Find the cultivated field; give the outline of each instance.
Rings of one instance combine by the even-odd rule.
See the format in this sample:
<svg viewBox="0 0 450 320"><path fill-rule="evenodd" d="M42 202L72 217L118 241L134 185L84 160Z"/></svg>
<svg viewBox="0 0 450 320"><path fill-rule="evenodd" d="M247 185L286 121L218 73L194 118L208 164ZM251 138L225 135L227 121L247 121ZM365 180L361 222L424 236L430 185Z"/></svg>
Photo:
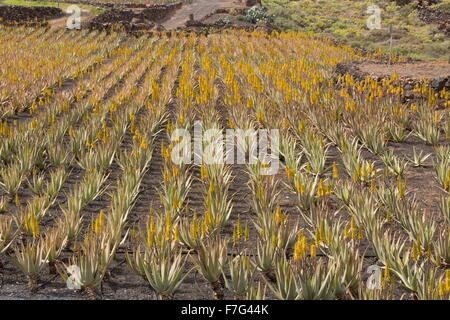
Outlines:
<svg viewBox="0 0 450 320"><path fill-rule="evenodd" d="M0 251L0 299L66 299L93 298L122 299L450 299L450 93L444 88L434 91L426 79L413 85L414 99L405 99L405 85L395 72L379 81L369 77L361 80L334 72L338 63L387 60L381 52L367 53L309 34L297 32L251 32L228 30L206 36L180 31L138 36L125 33L0 26ZM278 130L279 140L270 142L271 156L240 165L207 159L208 141L202 140L203 155L190 154L188 158L200 157L201 164L176 162L181 142L195 142L177 135L182 128L193 135L199 124L204 132L215 128L217 139L226 129L255 130L261 129ZM248 135L237 147L248 157L255 142ZM222 140L215 140L214 148L225 147ZM279 169L267 174L275 166Z"/></svg>

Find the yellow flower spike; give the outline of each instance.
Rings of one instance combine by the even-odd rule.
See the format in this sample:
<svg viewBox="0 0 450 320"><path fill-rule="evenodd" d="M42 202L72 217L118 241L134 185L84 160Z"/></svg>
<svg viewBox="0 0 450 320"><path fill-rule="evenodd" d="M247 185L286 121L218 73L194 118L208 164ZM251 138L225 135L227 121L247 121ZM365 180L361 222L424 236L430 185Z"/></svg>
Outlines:
<svg viewBox="0 0 450 320"><path fill-rule="evenodd" d="M435 111L434 114L433 121L435 122L439 122L440 119L438 111Z"/></svg>
<svg viewBox="0 0 450 320"><path fill-rule="evenodd" d="M323 179L320 179L318 188L317 189L316 195L319 197L321 197L325 196L326 192L326 187L325 187Z"/></svg>
<svg viewBox="0 0 450 320"><path fill-rule="evenodd" d="M333 239L333 230L330 228L329 227L327 234L327 245L330 246L331 246Z"/></svg>
<svg viewBox="0 0 450 320"><path fill-rule="evenodd" d="M283 223L284 221L284 216L281 210L281 207L278 205L277 205L274 218L276 223L279 224Z"/></svg>
<svg viewBox="0 0 450 320"><path fill-rule="evenodd" d="M208 171L206 166L202 164L200 169L201 177L202 180L206 180L208 177Z"/></svg>
<svg viewBox="0 0 450 320"><path fill-rule="evenodd" d="M185 118L183 110L182 109L179 115L178 121L182 126L185 122Z"/></svg>
<svg viewBox="0 0 450 320"><path fill-rule="evenodd" d="M277 235L275 234L273 234L271 238L271 244L272 248L277 248L278 244L278 242Z"/></svg>
<svg viewBox="0 0 450 320"><path fill-rule="evenodd" d="M397 189L399 193L400 198L404 198L405 194L406 181L404 180L399 176L397 179Z"/></svg>
<svg viewBox="0 0 450 320"><path fill-rule="evenodd" d="M236 230L236 226L233 230L232 238L233 244L234 245L236 245L238 243L238 239Z"/></svg>
<svg viewBox="0 0 450 320"><path fill-rule="evenodd" d="M16 193L15 198L15 203L16 207L20 207L21 205L21 204L18 193Z"/></svg>
<svg viewBox="0 0 450 320"><path fill-rule="evenodd" d="M297 178L295 184L296 184L296 188L297 194L298 192L301 196L305 191L305 188L302 183L301 183L299 178Z"/></svg>
<svg viewBox="0 0 450 320"><path fill-rule="evenodd" d="M237 126L236 125L234 121L230 116L228 119L228 122L229 128L233 129Z"/></svg>
<svg viewBox="0 0 450 320"><path fill-rule="evenodd" d="M439 295L440 297L444 297L447 293L446 286L445 282L441 282L439 285Z"/></svg>
<svg viewBox="0 0 450 320"><path fill-rule="evenodd" d="M153 210L151 209L149 218L148 219L148 231L152 233L156 232L155 231L155 219Z"/></svg>
<svg viewBox="0 0 450 320"><path fill-rule="evenodd" d="M161 247L163 243L164 238L164 234L162 233L158 233L157 238L157 243L158 247Z"/></svg>
<svg viewBox="0 0 450 320"><path fill-rule="evenodd" d="M147 141L145 137L143 137L141 138L140 149L147 149L148 147Z"/></svg>
<svg viewBox="0 0 450 320"><path fill-rule="evenodd" d="M305 125L303 120L300 120L299 122L298 129L300 132L304 132L305 130Z"/></svg>
<svg viewBox="0 0 450 320"><path fill-rule="evenodd" d="M181 238L180 235L180 229L178 224L175 228L173 240L178 243L178 241L179 243Z"/></svg>
<svg viewBox="0 0 450 320"><path fill-rule="evenodd" d="M99 235L101 231L101 227L98 219L94 219L93 223L92 224L92 230L95 234Z"/></svg>
<svg viewBox="0 0 450 320"><path fill-rule="evenodd" d="M325 144L323 140L323 138L321 135L319 138L319 144L323 147Z"/></svg>
<svg viewBox="0 0 450 320"><path fill-rule="evenodd" d="M373 178L370 183L370 189L372 193L376 193L377 192L376 183L375 185L375 181Z"/></svg>
<svg viewBox="0 0 450 320"><path fill-rule="evenodd" d="M101 131L97 131L96 136L96 137L98 140L102 140L102 138L103 136Z"/></svg>
<svg viewBox="0 0 450 320"><path fill-rule="evenodd" d="M250 232L249 227L247 222L246 225L244 232L244 241L248 241L250 236Z"/></svg>
<svg viewBox="0 0 450 320"><path fill-rule="evenodd" d="M33 238L37 238L39 236L40 230L40 226L38 221L35 216L31 216L30 219L31 229Z"/></svg>
<svg viewBox="0 0 450 320"><path fill-rule="evenodd" d="M317 247L319 247L321 243L320 238L320 232L319 228L315 227L315 238L314 245Z"/></svg>
<svg viewBox="0 0 450 320"><path fill-rule="evenodd" d="M94 223L94 227L93 231L97 234L101 234L100 233L103 228L105 219L105 215L103 210L100 210L99 216L97 218Z"/></svg>
<svg viewBox="0 0 450 320"><path fill-rule="evenodd" d="M332 194L331 187L330 185L326 183L325 186L325 195L330 195Z"/></svg>
<svg viewBox="0 0 450 320"><path fill-rule="evenodd" d="M303 235L303 232L302 235L303 247L304 251L307 251L309 247L308 241L307 237Z"/></svg>
<svg viewBox="0 0 450 320"><path fill-rule="evenodd" d="M344 238L346 239L350 237L350 235L348 229L348 227L347 223L344 227Z"/></svg>
<svg viewBox="0 0 450 320"><path fill-rule="evenodd" d="M308 241L306 237L304 236L303 231L299 231L297 241L294 247L294 260L297 261L303 260L306 256L308 252L309 247L308 246Z"/></svg>
<svg viewBox="0 0 450 320"><path fill-rule="evenodd" d="M446 290L449 294L450 292L450 271L448 268L445 272L445 276Z"/></svg>
<svg viewBox="0 0 450 320"><path fill-rule="evenodd" d="M239 240L241 238L243 233L242 232L242 225L240 215L238 215L238 219L236 227L236 235Z"/></svg>
<svg viewBox="0 0 450 320"><path fill-rule="evenodd" d="M333 179L338 179L339 177L339 172L337 167L336 162L333 162L332 167L332 175Z"/></svg>
<svg viewBox="0 0 450 320"><path fill-rule="evenodd" d="M325 240L325 224L324 220L322 220L320 221L319 232L319 240L320 242L324 242Z"/></svg>
<svg viewBox="0 0 450 320"><path fill-rule="evenodd" d="M350 231L351 237L352 239L356 239L357 231L355 220L353 216L351 218L350 227Z"/></svg>
<svg viewBox="0 0 450 320"><path fill-rule="evenodd" d="M167 224L166 223L165 228L164 237L166 241L170 241L171 239L172 232L171 225Z"/></svg>
<svg viewBox="0 0 450 320"><path fill-rule="evenodd" d="M168 183L169 179L169 175L167 167L164 167L163 172L163 178L165 183ZM161 202L163 202L162 200Z"/></svg>
<svg viewBox="0 0 450 320"><path fill-rule="evenodd" d="M305 169L306 172L311 172L311 164L312 163L308 162Z"/></svg>
<svg viewBox="0 0 450 320"><path fill-rule="evenodd" d="M155 101L159 101L160 97L160 89L156 81L153 81L152 84L152 100Z"/></svg>
<svg viewBox="0 0 450 320"><path fill-rule="evenodd" d="M317 254L317 248L315 244L312 244L310 248L310 252L311 258L315 258Z"/></svg>
<svg viewBox="0 0 450 320"><path fill-rule="evenodd" d="M361 227L359 227L358 232L358 240L362 240L363 238L363 231Z"/></svg>
<svg viewBox="0 0 450 320"><path fill-rule="evenodd" d="M258 109L257 114L257 119L260 123L261 122L265 120L265 115L263 110L262 109Z"/></svg>
<svg viewBox="0 0 450 320"><path fill-rule="evenodd" d="M161 144L161 154L164 155L166 149L164 141L162 141Z"/></svg>
<svg viewBox="0 0 450 320"><path fill-rule="evenodd" d="M207 233L207 229L206 220L202 220L201 223L201 228L200 226L201 231L201 233L200 231L202 237L206 235Z"/></svg>
<svg viewBox="0 0 450 320"><path fill-rule="evenodd" d="M192 220L191 229L191 234L194 239L198 239L199 237L199 224L197 216L197 212L195 211L194 210L193 222Z"/></svg>
<svg viewBox="0 0 450 320"><path fill-rule="evenodd" d="M300 261L302 258L302 243L301 236L299 233L297 241L295 244L294 249L294 257L293 255L294 261Z"/></svg>
<svg viewBox="0 0 450 320"><path fill-rule="evenodd" d="M172 173L173 177L178 177L178 176L180 172L180 171L176 165L172 164Z"/></svg>
<svg viewBox="0 0 450 320"><path fill-rule="evenodd" d="M294 171L287 166L285 166L285 169L288 179L291 179L293 177L294 173Z"/></svg>
<svg viewBox="0 0 450 320"><path fill-rule="evenodd" d="M171 122L169 118L167 125L167 133L171 134L173 131L173 127Z"/></svg>
<svg viewBox="0 0 450 320"><path fill-rule="evenodd" d="M213 183L211 182L209 185L208 195L209 194L211 195L215 192L215 188Z"/></svg>
<svg viewBox="0 0 450 320"><path fill-rule="evenodd" d="M205 226L205 230L206 232L209 231L211 227L213 222L213 218L212 213L210 209L208 209L205 214L204 222Z"/></svg>
<svg viewBox="0 0 450 320"><path fill-rule="evenodd" d="M136 240L137 238L137 232L134 224L131 230L130 237L132 241Z"/></svg>

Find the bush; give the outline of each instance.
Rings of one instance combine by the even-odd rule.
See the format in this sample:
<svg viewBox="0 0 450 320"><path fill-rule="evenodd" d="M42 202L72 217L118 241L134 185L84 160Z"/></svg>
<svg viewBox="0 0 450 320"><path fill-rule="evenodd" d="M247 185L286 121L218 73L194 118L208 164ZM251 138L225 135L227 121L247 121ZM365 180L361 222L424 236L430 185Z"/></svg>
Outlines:
<svg viewBox="0 0 450 320"><path fill-rule="evenodd" d="M215 22L216 25L222 26L226 26L230 24L230 20L226 17L223 17L218 19Z"/></svg>
<svg viewBox="0 0 450 320"><path fill-rule="evenodd" d="M261 22L271 22L273 18L272 16L268 14L267 9L263 7L252 7L246 11L244 18L245 21L255 24Z"/></svg>
<svg viewBox="0 0 450 320"><path fill-rule="evenodd" d="M430 7L433 9L439 11L449 12L450 14L450 2L440 2L442 3L435 4Z"/></svg>

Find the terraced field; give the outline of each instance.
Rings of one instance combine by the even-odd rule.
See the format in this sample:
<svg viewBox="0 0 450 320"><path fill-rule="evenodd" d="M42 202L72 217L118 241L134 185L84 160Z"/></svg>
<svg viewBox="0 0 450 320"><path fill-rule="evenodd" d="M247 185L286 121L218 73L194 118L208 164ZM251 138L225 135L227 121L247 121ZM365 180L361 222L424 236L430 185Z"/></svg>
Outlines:
<svg viewBox="0 0 450 320"><path fill-rule="evenodd" d="M37 28L0 26L0 61L0 91L0 299L77 299L81 298L132 299L448 299L450 295L450 104L447 90L433 91L425 80L414 87L415 100L404 100L404 88L396 73L380 81L370 78L356 80L349 75L337 76L334 71L338 62L380 61L380 53L368 54L305 33L228 31L207 36L170 32L137 37L115 32L108 33ZM222 134L228 129L254 130L263 129L277 130L279 139L271 140L269 157L248 158L244 164L224 161ZM192 134L200 128L213 134L213 140L200 140L203 155L188 153L187 159L197 158L201 163L177 163L181 142L190 143L192 138L179 135L179 129ZM248 136L237 145L249 157L256 142L261 144L261 132L257 141Z"/></svg>

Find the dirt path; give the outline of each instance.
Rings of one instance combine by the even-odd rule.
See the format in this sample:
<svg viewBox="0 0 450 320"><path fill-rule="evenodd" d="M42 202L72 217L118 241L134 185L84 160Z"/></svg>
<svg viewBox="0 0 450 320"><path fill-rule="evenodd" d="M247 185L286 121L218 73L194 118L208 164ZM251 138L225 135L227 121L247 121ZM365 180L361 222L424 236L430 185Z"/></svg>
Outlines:
<svg viewBox="0 0 450 320"><path fill-rule="evenodd" d="M370 63L366 62L357 67L363 72L380 77L386 77L390 76L393 72L397 72L398 76L401 78L408 78L412 79L448 77L450 73L450 64L445 61L423 61L423 62L396 64L391 65Z"/></svg>
<svg viewBox="0 0 450 320"><path fill-rule="evenodd" d="M167 30L174 29L184 26L189 19L190 14L193 14L195 20L200 20L210 13L215 11L217 9L225 7L232 7L236 5L236 2L232 0L194 0L192 4L186 4L180 9L176 12L166 21L162 24Z"/></svg>

